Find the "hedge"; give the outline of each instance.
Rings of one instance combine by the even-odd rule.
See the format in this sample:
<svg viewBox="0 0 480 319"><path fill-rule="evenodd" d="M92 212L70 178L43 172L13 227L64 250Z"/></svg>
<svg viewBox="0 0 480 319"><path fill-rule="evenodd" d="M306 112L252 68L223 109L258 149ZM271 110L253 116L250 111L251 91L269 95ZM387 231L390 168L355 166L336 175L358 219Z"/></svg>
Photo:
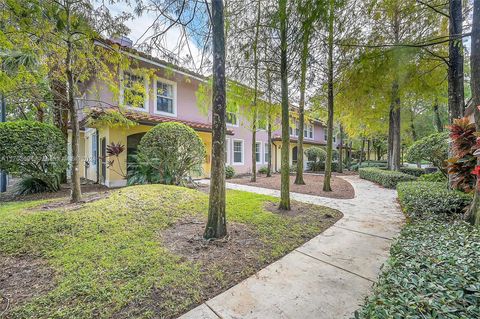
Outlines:
<svg viewBox="0 0 480 319"><path fill-rule="evenodd" d="M52 125L34 121L13 121L11 122L0 123L0 170L3 170L12 175L19 176L23 178L33 178L37 185L41 183L50 191L57 191L60 186L60 175L66 172L67 166L67 143L61 131L56 127Z"/></svg>
<svg viewBox="0 0 480 319"><path fill-rule="evenodd" d="M447 177L440 171L438 171L433 173L421 175L418 179L418 181L439 182L443 182L445 184L447 181Z"/></svg>
<svg viewBox="0 0 480 319"><path fill-rule="evenodd" d="M358 164L355 164L351 165L350 169L358 172L359 166L360 168L369 167L386 168L388 163L375 161L376 162L362 162L361 165L357 163Z"/></svg>
<svg viewBox="0 0 480 319"><path fill-rule="evenodd" d="M413 167L401 167L400 170L402 173L418 177L425 174L426 173L425 169L421 168Z"/></svg>
<svg viewBox="0 0 480 319"><path fill-rule="evenodd" d="M479 318L480 300L480 229L475 229L463 222L448 223L430 220L417 222L408 224L402 231L400 236L391 247L391 254L384 271L380 276L374 288L373 295L367 298L365 304L362 309L355 313L355 318L443 318L447 319L462 318Z"/></svg>
<svg viewBox="0 0 480 319"><path fill-rule="evenodd" d="M396 171L390 171L378 168L359 168L359 174L360 178L375 182L380 184L385 187L390 188L395 188L399 182L412 181L416 180L416 177L411 175L406 174Z"/></svg>
<svg viewBox="0 0 480 319"><path fill-rule="evenodd" d="M421 217L430 214L436 214L449 215L462 213L464 208L471 202L472 196L459 191L447 189L447 183L437 182L417 182L407 182L398 184L397 188L399 200L403 210L409 216L413 218Z"/></svg>

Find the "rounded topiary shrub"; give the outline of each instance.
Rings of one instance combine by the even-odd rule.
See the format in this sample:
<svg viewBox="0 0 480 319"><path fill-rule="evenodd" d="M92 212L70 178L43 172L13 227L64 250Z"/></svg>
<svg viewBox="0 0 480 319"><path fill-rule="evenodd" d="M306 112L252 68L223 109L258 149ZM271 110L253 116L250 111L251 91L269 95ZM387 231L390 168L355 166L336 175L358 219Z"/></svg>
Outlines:
<svg viewBox="0 0 480 319"><path fill-rule="evenodd" d="M225 169L225 173L226 179L230 179L234 177L236 173L234 168L231 166L226 166Z"/></svg>
<svg viewBox="0 0 480 319"><path fill-rule="evenodd" d="M67 152L66 141L62 133L59 129L52 125L34 121L15 121L13 122L0 123L0 169L12 175L31 178L38 181L35 185L44 184L44 190L55 191L59 190L60 179L60 175L65 172L67 165Z"/></svg>
<svg viewBox="0 0 480 319"><path fill-rule="evenodd" d="M193 173L201 174L201 166L206 156L206 152L204 144L196 132L191 128L183 124L175 122L160 123L144 135L138 147L138 157L147 165L158 171L160 179L160 183L178 185L183 184L188 176Z"/></svg>
<svg viewBox="0 0 480 319"><path fill-rule="evenodd" d="M448 132L443 132L441 133L435 133L425 137L417 141L411 145L407 151L405 158L408 162L415 163L423 161L427 161L431 163L436 167L446 173L446 161L448 158Z"/></svg>
<svg viewBox="0 0 480 319"><path fill-rule="evenodd" d="M323 148L319 147L311 147L307 149L304 152L309 162L308 163L308 169L312 171L319 171L324 169L325 167L325 162L327 155L327 153Z"/></svg>

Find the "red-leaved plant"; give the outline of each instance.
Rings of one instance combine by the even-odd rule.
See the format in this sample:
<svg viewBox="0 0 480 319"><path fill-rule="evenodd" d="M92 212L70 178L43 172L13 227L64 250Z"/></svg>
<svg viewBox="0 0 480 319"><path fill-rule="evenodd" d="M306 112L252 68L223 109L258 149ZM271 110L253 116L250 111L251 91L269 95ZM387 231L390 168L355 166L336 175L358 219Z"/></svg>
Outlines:
<svg viewBox="0 0 480 319"><path fill-rule="evenodd" d="M119 143L115 143L113 142L106 146L106 149L107 157L113 158L112 157L117 159L118 166L118 170L117 171L114 167L115 160L111 159L107 161L107 168L108 168L120 175L124 177L126 177L126 175L122 168L121 164L120 163L119 157L125 150L125 146Z"/></svg>
<svg viewBox="0 0 480 319"><path fill-rule="evenodd" d="M480 170L475 168L477 159L474 153L477 149L480 149L480 143L477 139L475 124L471 123L467 117L455 119L452 125L447 126L450 131L449 135L452 143L453 157L448 160L448 172L451 176L453 188L461 190L465 192L469 192L473 190L475 186L477 174Z"/></svg>

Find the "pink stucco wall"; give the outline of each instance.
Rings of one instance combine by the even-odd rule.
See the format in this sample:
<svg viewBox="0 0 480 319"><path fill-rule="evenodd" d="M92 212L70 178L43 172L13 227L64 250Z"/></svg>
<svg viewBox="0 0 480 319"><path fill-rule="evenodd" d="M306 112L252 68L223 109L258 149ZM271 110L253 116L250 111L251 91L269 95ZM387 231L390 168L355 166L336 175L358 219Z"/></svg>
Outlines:
<svg viewBox="0 0 480 319"><path fill-rule="evenodd" d="M204 114L197 105L196 98L196 92L202 80L190 77L183 74L169 72L167 77L165 70L160 67L141 62L141 67L156 68L155 74L159 77L176 83L177 91L177 115L171 117L179 119L204 123L211 123L211 114ZM251 168L252 146L251 148L252 133L248 127L246 119L239 115L239 126L232 126L227 124L227 128L233 131L234 135L227 136L228 148L228 160L227 165L232 165L239 174L251 172ZM118 98L115 98L108 86L97 81L92 81L86 94L85 106L115 106L119 104ZM243 140L244 159L242 165L233 163L233 140ZM267 164L264 161L265 143L267 143L267 132L263 130L259 130L256 135L257 141L262 142L261 162L257 164L257 169ZM314 142L321 143L325 143L324 136L324 128L320 123L314 122ZM155 115L155 109L153 93L154 87L153 81L150 81L148 88L149 93L148 112ZM279 129L272 134L280 136L281 130ZM274 150L272 150L272 156L274 156Z"/></svg>

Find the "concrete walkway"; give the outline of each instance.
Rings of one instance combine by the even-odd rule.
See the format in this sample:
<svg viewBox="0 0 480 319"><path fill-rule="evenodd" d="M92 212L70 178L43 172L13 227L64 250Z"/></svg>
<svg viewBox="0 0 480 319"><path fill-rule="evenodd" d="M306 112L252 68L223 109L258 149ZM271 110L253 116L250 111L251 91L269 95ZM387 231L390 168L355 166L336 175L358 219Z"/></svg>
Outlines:
<svg viewBox="0 0 480 319"><path fill-rule="evenodd" d="M369 292L387 258L392 238L398 234L404 219L396 200L396 191L383 188L354 176L341 177L352 183L357 197L348 200L334 199L296 193L291 193L291 199L298 201L326 206L343 211L344 217L324 232L247 279L182 316L181 319L238 319L242 318L274 319L279 318L323 319L352 318L354 311L358 309ZM244 185L227 183L227 188L280 197L280 191Z"/></svg>

